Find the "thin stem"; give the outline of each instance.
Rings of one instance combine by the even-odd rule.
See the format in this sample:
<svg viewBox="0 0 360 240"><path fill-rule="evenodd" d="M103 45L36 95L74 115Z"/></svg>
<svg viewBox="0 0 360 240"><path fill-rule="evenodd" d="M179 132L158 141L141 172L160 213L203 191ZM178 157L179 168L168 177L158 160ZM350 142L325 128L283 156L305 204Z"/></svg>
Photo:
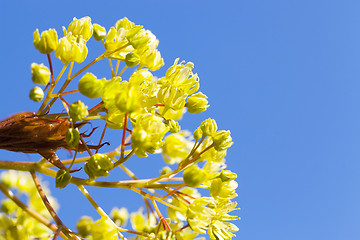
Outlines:
<svg viewBox="0 0 360 240"><path fill-rule="evenodd" d="M102 132L98 145L100 145L101 144L105 134L105 132L107 128L107 123L106 123ZM97 154L98 152L100 148L99 147L96 151Z"/></svg>
<svg viewBox="0 0 360 240"><path fill-rule="evenodd" d="M121 145L121 155L120 159L121 161L124 157L125 143L126 130L127 126L127 123L128 117L126 113L124 117L124 122L123 131Z"/></svg>
<svg viewBox="0 0 360 240"><path fill-rule="evenodd" d="M117 62L115 70L112 76L112 77L116 76L117 73L119 68L120 62L120 60L117 60Z"/></svg>
<svg viewBox="0 0 360 240"><path fill-rule="evenodd" d="M36 220L44 225L54 232L55 232L59 229L58 228L55 224L53 224L47 219L38 213L34 210L29 207L19 199L17 198L13 192L6 187L5 186L3 183L0 183L0 191L6 196L10 199L19 207L24 211L27 213ZM60 232L60 234L63 238L68 239L68 238L64 233Z"/></svg>
<svg viewBox="0 0 360 240"><path fill-rule="evenodd" d="M163 224L164 228L170 231L172 231L171 228L161 213L157 205L155 200L152 200L153 205L157 214L159 217L161 223Z"/></svg>
<svg viewBox="0 0 360 240"><path fill-rule="evenodd" d="M121 76L127 68L127 65L125 65L125 66L122 70L117 76Z"/></svg>
<svg viewBox="0 0 360 240"><path fill-rule="evenodd" d="M164 199L165 199L175 193L180 189L186 186L185 183L183 185L176 188L171 191L166 195L161 198Z"/></svg>
<svg viewBox="0 0 360 240"><path fill-rule="evenodd" d="M95 201L84 187L85 186L79 185L77 185L78 188L84 195L95 209L99 214L101 217L105 217L106 218L114 225L115 229L119 229L119 228L105 212ZM123 239L125 239L125 237L119 232L118 231L119 236Z"/></svg>
<svg viewBox="0 0 360 240"><path fill-rule="evenodd" d="M30 173L33 179L34 183L43 202L45 206L57 225L57 226L61 228L65 235L71 239L71 237L69 234L70 230L66 227L60 219L55 211L51 205L42 188L34 170L30 170Z"/></svg>
<svg viewBox="0 0 360 240"><path fill-rule="evenodd" d="M54 83L55 83L54 78L54 74L52 64L51 57L50 53L48 54L47 55L47 56L49 64L51 75L51 82Z"/></svg>

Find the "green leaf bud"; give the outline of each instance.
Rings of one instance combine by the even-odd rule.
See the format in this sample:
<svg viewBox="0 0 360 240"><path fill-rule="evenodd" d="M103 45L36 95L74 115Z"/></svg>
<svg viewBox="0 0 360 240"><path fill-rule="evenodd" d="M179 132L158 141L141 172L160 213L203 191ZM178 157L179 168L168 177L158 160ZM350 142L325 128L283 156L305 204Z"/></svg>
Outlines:
<svg viewBox="0 0 360 240"><path fill-rule="evenodd" d="M69 128L66 133L65 138L66 142L69 147L76 147L79 143L80 138L80 134L77 128Z"/></svg>
<svg viewBox="0 0 360 240"><path fill-rule="evenodd" d="M193 165L185 170L183 174L183 178L186 185L190 187L196 187L207 180L207 177L208 175L206 171L202 169L195 165Z"/></svg>
<svg viewBox="0 0 360 240"><path fill-rule="evenodd" d="M84 119L88 114L87 107L82 101L78 100L77 102L72 103L69 107L69 114L73 121L80 121Z"/></svg>
<svg viewBox="0 0 360 240"><path fill-rule="evenodd" d="M110 214L111 219L112 219L117 226L125 226L128 220L129 216L128 210L125 208L117 209L119 208L115 208L117 207L113 208Z"/></svg>
<svg viewBox="0 0 360 240"><path fill-rule="evenodd" d="M193 114L199 113L203 112L209 107L207 99L207 96L200 92L197 93L192 95L187 99L187 101L186 106L189 112Z"/></svg>
<svg viewBox="0 0 360 240"><path fill-rule="evenodd" d="M164 175L169 173L173 170L168 166L163 167L160 171L160 175Z"/></svg>
<svg viewBox="0 0 360 240"><path fill-rule="evenodd" d="M97 79L95 75L91 73L86 73L79 81L78 88L80 92L80 93L89 98L97 98L101 96L102 94L103 87L104 83L104 81L100 79Z"/></svg>
<svg viewBox="0 0 360 240"><path fill-rule="evenodd" d="M101 176L107 176L109 175L109 171L113 168L113 164L110 158L106 155L97 153L90 157L90 158L85 164L84 169L90 179L94 179Z"/></svg>
<svg viewBox="0 0 360 240"><path fill-rule="evenodd" d="M82 237L84 237L84 238L90 235L91 233L92 228L93 220L91 217L87 216L82 216L79 221L78 221L76 226L78 234Z"/></svg>
<svg viewBox="0 0 360 240"><path fill-rule="evenodd" d="M212 136L217 130L217 125L215 120L210 118L209 118L205 120L200 124L200 128L202 131L204 136Z"/></svg>
<svg viewBox="0 0 360 240"><path fill-rule="evenodd" d="M215 198L219 198L232 199L236 197L237 195L235 191L238 186L237 182L233 180L228 181L224 182L220 178L216 178L211 181L210 192L211 196Z"/></svg>
<svg viewBox="0 0 360 240"><path fill-rule="evenodd" d="M125 62L128 67L132 67L137 66L140 62L140 56L138 54L134 53L128 53L125 58Z"/></svg>
<svg viewBox="0 0 360 240"><path fill-rule="evenodd" d="M32 88L30 91L29 95L30 99L36 102L40 102L43 98L44 97L44 93L42 89L40 87L36 86L37 87Z"/></svg>
<svg viewBox="0 0 360 240"><path fill-rule="evenodd" d="M217 132L212 136L212 138L215 150L218 151L222 151L227 149L232 146L233 143L230 134L231 134L230 131L221 130Z"/></svg>
<svg viewBox="0 0 360 240"><path fill-rule="evenodd" d="M109 113L105 115L102 115L102 119L104 119L108 125L109 128L114 129L123 129L124 123L125 113L118 110L113 110L115 111L109 111Z"/></svg>
<svg viewBox="0 0 360 240"><path fill-rule="evenodd" d="M178 122L172 119L169 119L165 121L165 123L169 128L169 132L172 133L178 133L181 129L181 128Z"/></svg>
<svg viewBox="0 0 360 240"><path fill-rule="evenodd" d="M229 170L222 170L219 176L218 177L224 182L230 181L235 179L237 178L237 174L232 172Z"/></svg>
<svg viewBox="0 0 360 240"><path fill-rule="evenodd" d="M100 41L106 37L106 29L102 26L98 24L93 24L93 36L96 41Z"/></svg>
<svg viewBox="0 0 360 240"><path fill-rule="evenodd" d="M50 29L41 33L41 38L39 32L39 31L37 28L36 30L33 34L33 42L36 49L40 51L40 53L47 54L48 54L54 51L57 47L58 42L58 38L57 33L55 29Z"/></svg>
<svg viewBox="0 0 360 240"><path fill-rule="evenodd" d="M127 20L129 19L125 17L117 21L115 25L115 29L118 30L121 28L123 28L127 30L129 30L135 26L135 24L129 20Z"/></svg>
<svg viewBox="0 0 360 240"><path fill-rule="evenodd" d="M72 178L72 177L69 172L70 171L63 169L61 169L57 171L56 178L56 188L65 188L70 182Z"/></svg>
<svg viewBox="0 0 360 240"><path fill-rule="evenodd" d="M203 133L200 127L198 127L194 132L193 136L194 138L194 139L198 140L202 138L203 134Z"/></svg>
<svg viewBox="0 0 360 240"><path fill-rule="evenodd" d="M82 37L78 37L78 38L74 36L70 33L68 33L68 34L59 40L59 43L55 51L55 56L59 59L65 64L69 63L70 62L75 62L79 63L83 62L86 58L88 53L88 49L86 45L86 41Z"/></svg>
<svg viewBox="0 0 360 240"><path fill-rule="evenodd" d="M93 34L93 27L91 23L91 18L87 16L80 19L78 19L74 17L72 22L71 22L66 30L64 30L64 35L67 35L67 33L72 33L72 35L76 36L81 37L86 41L88 41L91 37Z"/></svg>
<svg viewBox="0 0 360 240"><path fill-rule="evenodd" d="M41 64L32 63L31 65L32 79L32 80L34 84L47 85L50 79L50 76L51 74L49 70L45 65Z"/></svg>

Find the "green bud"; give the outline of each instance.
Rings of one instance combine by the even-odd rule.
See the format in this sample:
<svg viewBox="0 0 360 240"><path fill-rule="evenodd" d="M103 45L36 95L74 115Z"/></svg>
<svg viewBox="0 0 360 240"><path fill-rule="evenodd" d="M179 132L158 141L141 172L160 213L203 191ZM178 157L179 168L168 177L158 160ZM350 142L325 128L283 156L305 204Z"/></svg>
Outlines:
<svg viewBox="0 0 360 240"><path fill-rule="evenodd" d="M208 175L206 171L202 169L195 165L193 165L185 170L183 174L183 178L186 185L190 187L195 187L199 186L202 183L207 180L207 175Z"/></svg>
<svg viewBox="0 0 360 240"><path fill-rule="evenodd" d="M181 129L181 128L178 122L172 119L169 119L165 121L165 123L169 128L169 132L172 133L178 133Z"/></svg>
<svg viewBox="0 0 360 240"><path fill-rule="evenodd" d="M69 128L66 133L65 138L66 142L69 147L76 147L79 143L80 138L80 134L77 128Z"/></svg>
<svg viewBox="0 0 360 240"><path fill-rule="evenodd" d="M93 36L96 41L100 41L106 37L106 30L105 28L98 24L93 24Z"/></svg>
<svg viewBox="0 0 360 240"><path fill-rule="evenodd" d="M64 35L65 35L70 32L75 36L80 36L86 41L88 41L91 37L93 34L93 27L91 23L91 18L87 16L80 19L78 19L74 17L72 22L69 24L68 28L64 31Z"/></svg>
<svg viewBox="0 0 360 240"><path fill-rule="evenodd" d="M160 171L160 175L164 175L169 173L173 170L168 166L163 167Z"/></svg>
<svg viewBox="0 0 360 240"><path fill-rule="evenodd" d="M193 114L203 112L209 107L207 99L207 96L200 92L194 94L187 99L186 107L187 107L189 112Z"/></svg>
<svg viewBox="0 0 360 240"><path fill-rule="evenodd" d="M50 77L51 74L49 70L45 65L41 64L32 63L31 65L32 79L33 83L36 84L45 85L49 83Z"/></svg>
<svg viewBox="0 0 360 240"><path fill-rule="evenodd" d="M44 54L48 54L54 51L57 47L58 42L58 38L57 33L55 29L50 29L41 33L41 38L39 32L39 31L37 28L36 30L33 34L33 41L35 48L39 50L40 52Z"/></svg>
<svg viewBox="0 0 360 240"><path fill-rule="evenodd" d="M132 67L137 66L140 62L140 56L138 54L134 53L128 53L125 58L125 62L128 67Z"/></svg>
<svg viewBox="0 0 360 240"><path fill-rule="evenodd" d="M113 164L110 158L106 155L97 153L90 157L90 158L85 164L84 169L90 179L94 179L101 176L107 176L109 175L109 171L113 168Z"/></svg>
<svg viewBox="0 0 360 240"><path fill-rule="evenodd" d="M203 134L202 130L199 128L201 127L198 128L195 130L193 135L194 139L198 140L202 138Z"/></svg>
<svg viewBox="0 0 360 240"><path fill-rule="evenodd" d="M29 95L30 99L36 102L40 102L43 98L44 97L44 93L42 89L40 87L36 86L37 87L32 88L30 91Z"/></svg>
<svg viewBox="0 0 360 240"><path fill-rule="evenodd" d="M237 178L237 174L232 172L229 170L222 170L219 176L218 177L224 182L230 181L235 179Z"/></svg>
<svg viewBox="0 0 360 240"><path fill-rule="evenodd" d="M71 117L73 121L77 121L82 120L88 115L87 107L82 101L78 100L77 102L72 103L69 107L69 111L70 117Z"/></svg>
<svg viewBox="0 0 360 240"><path fill-rule="evenodd" d="M70 182L72 178L72 177L68 171L64 169L61 169L57 171L56 178L56 188L65 188Z"/></svg>
<svg viewBox="0 0 360 240"><path fill-rule="evenodd" d="M200 124L200 128L202 131L204 136L212 136L217 130L217 125L215 120L210 118L209 118L205 120Z"/></svg>
<svg viewBox="0 0 360 240"><path fill-rule="evenodd" d="M128 220L129 216L128 210L125 208L117 209L119 208L115 208L111 210L110 216L116 225L121 226L125 226Z"/></svg>
<svg viewBox="0 0 360 240"><path fill-rule="evenodd" d="M91 217L87 216L82 216L79 221L78 221L76 226L78 234L82 237L84 237L84 238L90 235L91 233L92 226L93 222L93 219Z"/></svg>
<svg viewBox="0 0 360 240"><path fill-rule="evenodd" d="M101 96L104 83L104 81L102 80L98 80L94 74L90 73L86 73L79 81L78 88L80 92L80 93L87 97L92 98L97 98Z"/></svg>
<svg viewBox="0 0 360 240"><path fill-rule="evenodd" d="M217 132L212 136L212 138L215 150L218 151L222 151L228 149L233 144L232 139L230 135L231 134L230 131L221 130Z"/></svg>

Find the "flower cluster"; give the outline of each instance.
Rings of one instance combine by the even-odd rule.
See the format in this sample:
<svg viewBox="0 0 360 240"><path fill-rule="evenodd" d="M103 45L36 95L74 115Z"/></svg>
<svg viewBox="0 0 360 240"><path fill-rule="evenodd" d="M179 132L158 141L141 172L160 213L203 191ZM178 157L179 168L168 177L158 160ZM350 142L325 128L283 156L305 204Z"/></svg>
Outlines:
<svg viewBox="0 0 360 240"><path fill-rule="evenodd" d="M195 71L194 63L176 59L166 71L165 76L157 77L154 72L164 66L164 61L158 49L159 41L152 32L126 18L120 19L109 29L93 22L89 16L78 19L74 18L67 27L63 27L63 37L59 36L55 29L44 31L40 34L38 29L34 33L34 46L40 53L48 55L49 65L32 63L31 68L33 83L42 86L35 86L30 92L30 99L42 103L34 117L50 119L49 125L61 118L65 123L66 129L48 128L57 133L51 140L51 148L39 153L51 163L58 161L55 151L59 148L65 148L75 152L73 159L56 165L60 169L55 173L40 163L32 168L55 178L56 187L65 188L70 184L75 184L100 214L100 219L94 220L86 215L77 222L77 236L96 240L124 238L123 232L137 234L136 239L202 239L201 235L207 232L210 238L228 240L235 236L234 232L238 231L237 227L228 221L239 219L228 214L238 208L233 200L236 196L236 174L226 169L225 158L228 148L234 144L229 130L219 130L215 120L210 118L203 121L193 132L181 130L180 121L185 113L198 114L206 111L209 106L207 96L200 91L199 77ZM114 208L108 216L96 203L83 186L126 188L138 193L145 199L146 214L142 208L130 214L126 208ZM122 164L126 161L136 161L135 157L146 158L151 154L161 154L164 160L164 165L159 176L149 179L140 179ZM81 131L82 126L94 120L103 123L104 128L98 145L90 145L82 139L92 134ZM75 73L72 72L74 63L80 64L86 60L89 50L87 44L93 37L104 49L102 54ZM107 129L117 132L121 139L121 144L112 151L97 153L104 144L103 138ZM110 182L97 180L109 176L114 168L120 167L131 177L132 181L120 181ZM6 222L5 226L11 227L12 216L19 217L22 209L8 203L6 214L0 216L0 221ZM109 61L111 73L103 76L87 71L91 66L102 60ZM51 61L52 52L64 65L58 76L54 76ZM53 105L58 99L64 107L60 112L51 114ZM167 206L167 216L163 217L157 202ZM88 178L84 179L71 176L78 171L84 172ZM72 80L76 82L77 89L66 90ZM78 100L68 104L66 98L70 94ZM12 187L17 186L13 176L6 178L14 183L6 184ZM89 153L87 157L77 158L76 152ZM71 170L73 164L84 164L76 170ZM133 71L124 77L123 73L132 67ZM124 229L129 221L133 230ZM159 189L164 191L166 195L161 196ZM5 232L8 228L2 227L0 231ZM99 102L94 106L90 105L94 101ZM200 194L198 188L204 189Z"/></svg>

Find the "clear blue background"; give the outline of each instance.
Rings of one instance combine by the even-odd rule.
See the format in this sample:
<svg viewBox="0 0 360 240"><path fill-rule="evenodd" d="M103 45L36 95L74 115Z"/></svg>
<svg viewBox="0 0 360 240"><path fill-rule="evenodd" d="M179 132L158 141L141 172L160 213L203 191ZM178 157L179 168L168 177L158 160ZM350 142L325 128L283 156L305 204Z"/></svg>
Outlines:
<svg viewBox="0 0 360 240"><path fill-rule="evenodd" d="M15 112L38 109L38 105L28 100L28 92L32 86L30 68L32 62L46 62L46 58L38 53L32 45L32 34L35 29L45 30L51 27L56 28L61 37L61 26L67 26L73 17L91 16L92 20L108 28L124 16L152 31L160 41L159 48L168 68L177 57L195 63L195 71L200 75L201 91L208 95L211 107L208 111L193 118L187 114L182 122L186 128L193 130L203 119L214 117L221 129L230 129L235 143L229 151L227 158L228 167L238 174L238 202L241 209L238 213L242 219L236 223L240 228L236 239L257 240L296 240L300 239L355 240L360 238L360 49L360 2L355 0L314 0L292 1L287 0L193 1L15 1L1 2L0 15L1 33L0 42L1 60L0 117L5 117ZM61 205L60 215L72 228L80 215L87 214L97 217L76 188L70 187L63 190L52 189L52 193L58 198ZM138 196L126 190L90 190L107 212L115 205L120 206L130 205L130 209L134 211L142 202ZM151 160L143 165L135 162L129 163L139 177L151 177L146 166L161 164L161 160ZM2 160L37 158L0 151ZM60 72L60 65L55 65L55 72ZM159 76L163 76L163 70L158 72ZM111 141L119 141L120 137Z"/></svg>

